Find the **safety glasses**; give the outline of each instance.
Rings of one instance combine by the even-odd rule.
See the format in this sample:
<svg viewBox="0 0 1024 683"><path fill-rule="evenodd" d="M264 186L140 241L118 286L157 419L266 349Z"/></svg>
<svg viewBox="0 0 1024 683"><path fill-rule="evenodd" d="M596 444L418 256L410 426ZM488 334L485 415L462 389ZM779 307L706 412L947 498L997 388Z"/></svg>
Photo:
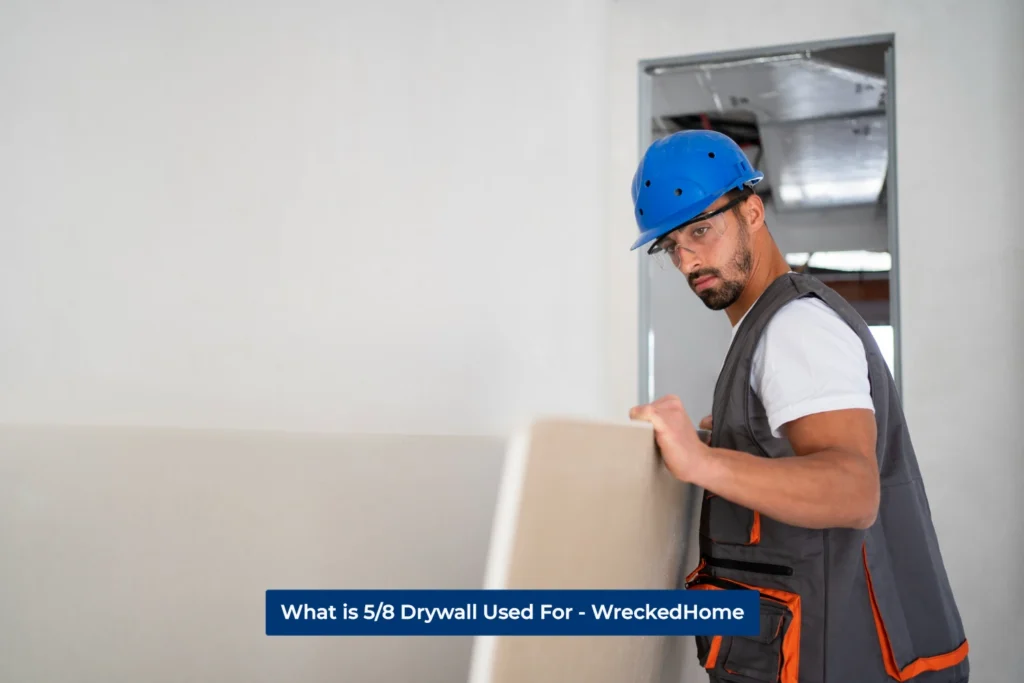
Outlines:
<svg viewBox="0 0 1024 683"><path fill-rule="evenodd" d="M693 253L700 249L707 248L716 242L725 232L727 228L726 212L746 200L752 194L747 191L718 209L698 216L659 239L649 248L648 253L656 257L659 262L667 256L674 266L678 267L680 262L679 253L680 248Z"/></svg>

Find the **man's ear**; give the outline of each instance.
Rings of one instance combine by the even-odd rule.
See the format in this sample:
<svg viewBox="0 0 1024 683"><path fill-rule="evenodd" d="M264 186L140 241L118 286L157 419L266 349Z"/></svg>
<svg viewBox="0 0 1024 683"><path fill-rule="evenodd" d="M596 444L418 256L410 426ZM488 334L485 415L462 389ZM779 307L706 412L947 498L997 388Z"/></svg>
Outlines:
<svg viewBox="0 0 1024 683"><path fill-rule="evenodd" d="M750 232L753 233L765 227L765 208L762 199L757 194L753 194L741 205L740 209Z"/></svg>

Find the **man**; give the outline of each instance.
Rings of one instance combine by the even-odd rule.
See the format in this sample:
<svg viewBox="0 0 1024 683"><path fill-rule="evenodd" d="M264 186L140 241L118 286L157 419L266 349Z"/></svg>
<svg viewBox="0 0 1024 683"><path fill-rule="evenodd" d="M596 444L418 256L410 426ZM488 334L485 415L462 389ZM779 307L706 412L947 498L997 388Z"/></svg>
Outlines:
<svg viewBox="0 0 1024 683"><path fill-rule="evenodd" d="M669 396L631 410L631 418L651 422L666 466L675 476L704 490L699 534L701 561L687 579L688 588L705 590L754 589L761 593L761 634L757 637L697 637L698 657L712 681L783 683L963 683L969 680L968 646L958 609L944 568L921 475L892 377L866 324L847 302L814 278L792 272L765 225L764 205L751 188L763 178L729 137L710 131L683 131L654 143L647 151L634 177L632 194L640 235L632 249L651 243L650 253L670 260L709 309L724 310L733 326L733 340L717 382L711 414L700 423L712 436L703 442L678 397Z"/></svg>

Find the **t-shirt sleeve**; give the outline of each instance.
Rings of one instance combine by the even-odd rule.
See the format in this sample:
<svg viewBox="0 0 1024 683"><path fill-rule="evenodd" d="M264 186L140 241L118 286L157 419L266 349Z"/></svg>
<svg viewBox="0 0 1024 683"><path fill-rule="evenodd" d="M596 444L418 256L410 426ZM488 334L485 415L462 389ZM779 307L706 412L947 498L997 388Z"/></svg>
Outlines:
<svg viewBox="0 0 1024 683"><path fill-rule="evenodd" d="M752 364L751 386L765 408L773 435L780 438L782 425L810 414L853 408L873 409L866 354L860 338L833 310L818 299L798 299L780 309L766 327L756 349Z"/></svg>

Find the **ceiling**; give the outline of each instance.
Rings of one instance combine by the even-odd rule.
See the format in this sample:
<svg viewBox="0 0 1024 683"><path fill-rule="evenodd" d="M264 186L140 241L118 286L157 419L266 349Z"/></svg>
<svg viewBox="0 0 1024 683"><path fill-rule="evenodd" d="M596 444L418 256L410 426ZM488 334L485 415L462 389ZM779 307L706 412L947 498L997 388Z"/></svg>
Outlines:
<svg viewBox="0 0 1024 683"><path fill-rule="evenodd" d="M711 128L728 134L744 147L752 163L766 173L758 192L769 194L777 212L870 204L883 200L888 160L888 131L885 113L886 81L884 74L884 44L810 53L806 52L730 61L661 68L653 72L652 113L656 138L686 128Z"/></svg>

